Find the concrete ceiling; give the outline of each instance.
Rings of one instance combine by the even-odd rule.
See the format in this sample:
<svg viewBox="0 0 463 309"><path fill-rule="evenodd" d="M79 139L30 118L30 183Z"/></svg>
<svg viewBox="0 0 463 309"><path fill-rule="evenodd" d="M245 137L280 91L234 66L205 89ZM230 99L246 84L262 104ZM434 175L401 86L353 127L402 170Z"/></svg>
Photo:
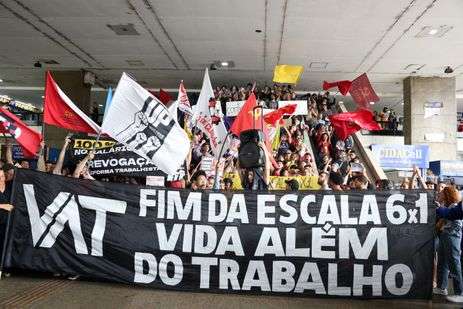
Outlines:
<svg viewBox="0 0 463 309"><path fill-rule="evenodd" d="M122 71L130 72L147 88L176 88L182 78L189 89L200 88L204 68L218 60L233 60L236 67L210 72L213 85L230 84L244 84L255 79L260 85L271 84L273 67L278 63L304 65L305 70L297 90L319 90L322 80L352 79L366 71L374 87L383 100L376 107L381 108L383 104L400 104L403 78L412 74L426 76L457 76L457 90L463 91L463 0L397 0L391 1L359 0L209 0L193 1L171 0L75 0L71 1L53 0L1 0L0 7L0 77L4 81L0 85L0 93L13 94L24 100L29 99L39 103L46 69L59 70L85 69L95 73L100 86L115 85ZM452 28L442 37L415 37L426 26L448 26ZM123 25L132 24L138 35L118 35L107 25ZM58 64L34 68L33 63L39 60L55 60ZM455 69L454 74L444 74L443 69L449 65ZM412 68L406 68L411 64L423 67L414 74ZM131 66L127 61L140 60L143 65Z"/></svg>

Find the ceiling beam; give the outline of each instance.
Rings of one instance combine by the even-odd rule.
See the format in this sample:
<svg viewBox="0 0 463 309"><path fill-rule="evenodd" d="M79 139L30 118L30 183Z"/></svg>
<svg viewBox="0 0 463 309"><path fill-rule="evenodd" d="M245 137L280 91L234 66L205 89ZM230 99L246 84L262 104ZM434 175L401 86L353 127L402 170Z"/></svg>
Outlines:
<svg viewBox="0 0 463 309"><path fill-rule="evenodd" d="M11 0L13 1L19 6L29 13L31 15L35 17L38 21L39 22L43 24L54 32L57 36L61 38L68 43L73 46L87 57L90 59L99 66L104 68L104 65L90 54L90 53L86 51L75 42L70 39L70 38L43 19L34 11L19 0Z"/></svg>
<svg viewBox="0 0 463 309"><path fill-rule="evenodd" d="M72 55L74 56L81 61L86 65L92 68L92 64L86 59L82 57L72 50L66 46L61 42L46 32L41 29L29 19L17 11L6 5L4 1L0 1L0 6L4 7L5 9L11 13L18 19L30 26L36 31L38 32L58 46L62 48Z"/></svg>
<svg viewBox="0 0 463 309"><path fill-rule="evenodd" d="M280 59L282 47L282 44L284 35L285 25L287 10L288 0L284 0L284 3L282 11L282 17L281 33L280 37L278 55L277 60L277 64L280 64Z"/></svg>

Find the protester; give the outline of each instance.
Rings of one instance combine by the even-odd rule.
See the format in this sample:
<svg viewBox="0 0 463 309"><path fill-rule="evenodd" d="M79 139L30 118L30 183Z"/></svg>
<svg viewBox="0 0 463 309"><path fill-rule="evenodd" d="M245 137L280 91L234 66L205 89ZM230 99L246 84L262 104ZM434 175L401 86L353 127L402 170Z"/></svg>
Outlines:
<svg viewBox="0 0 463 309"><path fill-rule="evenodd" d="M448 278L450 273L453 279L455 295L447 297L448 300L452 302L463 302L463 287L461 265L460 259L461 257L461 251L462 227L463 225L461 220L448 221L444 219L440 219L436 224L436 228L439 234L438 264L437 265L437 287L433 290L434 294L447 295ZM457 207L457 203L461 201L461 196L454 186L446 186L440 194L439 192L438 200L441 206L440 207L452 208Z"/></svg>

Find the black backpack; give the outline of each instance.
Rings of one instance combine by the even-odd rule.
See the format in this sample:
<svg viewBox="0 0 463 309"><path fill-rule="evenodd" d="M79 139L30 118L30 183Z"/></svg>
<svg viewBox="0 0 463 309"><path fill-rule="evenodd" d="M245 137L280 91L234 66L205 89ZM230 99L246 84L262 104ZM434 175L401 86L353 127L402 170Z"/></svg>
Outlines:
<svg viewBox="0 0 463 309"><path fill-rule="evenodd" d="M262 131L253 129L241 132L240 137L240 146L238 150L238 154L239 162L241 168L257 168L265 166L265 151L257 144L263 140L263 135Z"/></svg>

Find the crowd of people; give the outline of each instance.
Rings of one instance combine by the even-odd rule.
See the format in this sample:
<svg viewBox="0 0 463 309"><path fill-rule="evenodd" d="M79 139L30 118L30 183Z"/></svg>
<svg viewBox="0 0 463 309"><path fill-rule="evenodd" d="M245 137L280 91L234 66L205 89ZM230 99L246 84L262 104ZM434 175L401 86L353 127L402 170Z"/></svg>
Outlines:
<svg viewBox="0 0 463 309"><path fill-rule="evenodd" d="M240 168L238 154L239 140L236 136L231 143L231 147L217 161L213 154L208 140L205 134L197 128L191 127L191 150L186 160L184 177L180 180L167 182L166 186L171 188L208 189L218 189L229 191L237 188L237 179L244 190L263 189L272 189L270 177L286 177L286 191L298 191L300 186L297 177L316 177L320 189L336 191L363 190L391 190L395 186L388 180L379 180L375 182L368 177L366 169L355 150L352 137L342 140L337 137L330 123L329 116L337 113L335 101L328 93L306 95L308 111L308 115L287 117L278 129L270 148L264 142L258 143L265 155L266 163L259 173ZM462 220L438 219L436 226L436 254L434 274L434 294L447 295L449 274L454 281L455 296L448 298L452 301L463 301L463 285L461 265ZM144 184L144 179L124 176L102 177L94 177L90 175L88 164L96 155L91 150L86 157L75 165L66 164L67 151L72 142L72 135L67 135L56 162L45 161L45 143L41 144L37 165L39 171L76 178L94 179L135 184ZM405 178L400 185L401 189L421 189L436 190L436 206L445 208L455 208L461 200L460 193L454 184L441 182L431 175L421 175L419 168L414 168L412 178ZM28 160L13 161L11 144L7 144L5 160L0 160L0 209L11 211L14 207L8 203L13 176L16 168L31 168ZM262 89L255 89L260 104L272 108L277 100L296 100L296 95L290 86L267 86ZM216 97L222 104L234 100L246 100L253 88L252 83L244 87L216 87L215 92ZM382 112L374 116L382 123L395 123L395 113L386 108ZM254 187L255 177L261 177L261 185ZM192 126L186 117L186 126Z"/></svg>
<svg viewBox="0 0 463 309"><path fill-rule="evenodd" d="M376 122L386 131L390 131L394 133L395 133L399 130L400 120L399 116L397 114L393 108L386 107L385 106L381 112L374 111L374 117Z"/></svg>

